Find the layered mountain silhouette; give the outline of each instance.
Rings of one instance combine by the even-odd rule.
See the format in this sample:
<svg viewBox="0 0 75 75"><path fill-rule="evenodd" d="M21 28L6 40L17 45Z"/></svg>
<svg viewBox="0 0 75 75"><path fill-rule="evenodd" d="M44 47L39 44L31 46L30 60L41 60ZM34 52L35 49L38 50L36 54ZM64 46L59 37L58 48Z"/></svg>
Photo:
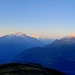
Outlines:
<svg viewBox="0 0 75 75"><path fill-rule="evenodd" d="M44 40L39 39L28 36L27 35L20 32L18 33L13 34L2 36L4 37L0 37L0 64L8 63L12 62L13 63L24 63L22 64L29 63L35 63L43 65L45 67L46 67L58 70L67 74L74 75L75 75L75 34L72 34L65 37L61 39L57 40L56 40L50 44L49 44L45 46L46 43L44 43Z"/></svg>
<svg viewBox="0 0 75 75"><path fill-rule="evenodd" d="M15 57L14 62L23 63L29 63L29 62L33 63L37 63L50 68L56 69L63 72L67 74L75 75L75 36L70 35L68 36L67 36L59 40L57 40L50 44L43 47L36 47L28 49L19 54Z"/></svg>
<svg viewBox="0 0 75 75"><path fill-rule="evenodd" d="M19 53L26 49L33 47L40 46L40 47L46 45L44 43L36 38L35 38L28 36L27 35L20 32L17 33L8 35L7 35L0 37L0 63L3 63L1 64L11 61L11 57L12 58Z"/></svg>

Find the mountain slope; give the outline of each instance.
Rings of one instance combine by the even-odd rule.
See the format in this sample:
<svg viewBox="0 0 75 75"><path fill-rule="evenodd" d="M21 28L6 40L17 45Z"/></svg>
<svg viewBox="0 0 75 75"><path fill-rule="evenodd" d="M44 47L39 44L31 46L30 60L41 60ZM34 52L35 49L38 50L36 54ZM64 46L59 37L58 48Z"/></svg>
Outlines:
<svg viewBox="0 0 75 75"><path fill-rule="evenodd" d="M55 39L43 38L38 38L38 40L39 40L45 44L45 45L52 44L50 43L54 42Z"/></svg>
<svg viewBox="0 0 75 75"><path fill-rule="evenodd" d="M50 68L56 69L63 72L70 74L70 73L75 75L74 71L75 69L75 45L74 41L75 43L75 38L73 37L69 38L63 38L59 40L57 40L50 44L44 47L39 47L31 48L27 50L23 51L23 52L16 56L13 62L25 63L29 63L29 62L33 63L37 63Z"/></svg>
<svg viewBox="0 0 75 75"><path fill-rule="evenodd" d="M0 65L0 75L56 75L54 74L59 75L67 75L63 73L53 69L48 68L44 68L44 67L38 64L23 64L11 63L12 64L8 64Z"/></svg>
<svg viewBox="0 0 75 75"><path fill-rule="evenodd" d="M37 39L32 37L28 36L27 35L20 32L18 33L13 34L2 36L4 37L0 37L0 59L2 59L0 62L1 63L4 63L12 61L11 60L11 58L12 58L19 53L26 49L33 47L40 46L44 46L44 43L43 43ZM2 62L2 61L3 61L4 62Z"/></svg>

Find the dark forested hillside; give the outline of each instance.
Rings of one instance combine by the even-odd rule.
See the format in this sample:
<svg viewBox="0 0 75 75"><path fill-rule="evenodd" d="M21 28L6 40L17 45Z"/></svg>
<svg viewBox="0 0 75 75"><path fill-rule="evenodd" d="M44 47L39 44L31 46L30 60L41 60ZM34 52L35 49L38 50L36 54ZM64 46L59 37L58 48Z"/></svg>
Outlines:
<svg viewBox="0 0 75 75"><path fill-rule="evenodd" d="M48 68L44 68L44 67L38 64L31 64L33 63L29 64L16 64L18 63L14 64L16 63L12 63L10 64L0 65L0 75L67 75L63 73L53 69Z"/></svg>

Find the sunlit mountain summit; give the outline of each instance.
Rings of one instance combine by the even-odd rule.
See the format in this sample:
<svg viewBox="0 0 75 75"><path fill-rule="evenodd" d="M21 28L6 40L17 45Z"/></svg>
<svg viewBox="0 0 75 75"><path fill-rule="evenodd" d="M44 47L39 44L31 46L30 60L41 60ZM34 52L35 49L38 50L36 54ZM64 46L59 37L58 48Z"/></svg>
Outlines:
<svg viewBox="0 0 75 75"><path fill-rule="evenodd" d="M66 36L64 37L66 38L75 38L75 34L70 34Z"/></svg>
<svg viewBox="0 0 75 75"><path fill-rule="evenodd" d="M16 36L22 36L20 37L24 36L23 37L27 36L27 35L21 32L17 32L17 33L12 34Z"/></svg>
<svg viewBox="0 0 75 75"><path fill-rule="evenodd" d="M16 32L18 33L8 34L3 36L3 37L7 37L6 36L10 38L15 37L27 37L27 35L21 32Z"/></svg>

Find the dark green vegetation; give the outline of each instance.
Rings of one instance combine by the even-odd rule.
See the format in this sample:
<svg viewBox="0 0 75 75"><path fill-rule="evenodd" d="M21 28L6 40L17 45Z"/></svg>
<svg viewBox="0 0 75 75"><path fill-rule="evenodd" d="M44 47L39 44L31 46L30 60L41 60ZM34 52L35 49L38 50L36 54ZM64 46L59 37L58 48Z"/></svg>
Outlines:
<svg viewBox="0 0 75 75"><path fill-rule="evenodd" d="M56 70L50 69L49 68L45 68L38 64L30 64L32 63L28 64L19 64L15 63L17 64L13 63L8 64L0 65L0 75L65 75L65 74Z"/></svg>

